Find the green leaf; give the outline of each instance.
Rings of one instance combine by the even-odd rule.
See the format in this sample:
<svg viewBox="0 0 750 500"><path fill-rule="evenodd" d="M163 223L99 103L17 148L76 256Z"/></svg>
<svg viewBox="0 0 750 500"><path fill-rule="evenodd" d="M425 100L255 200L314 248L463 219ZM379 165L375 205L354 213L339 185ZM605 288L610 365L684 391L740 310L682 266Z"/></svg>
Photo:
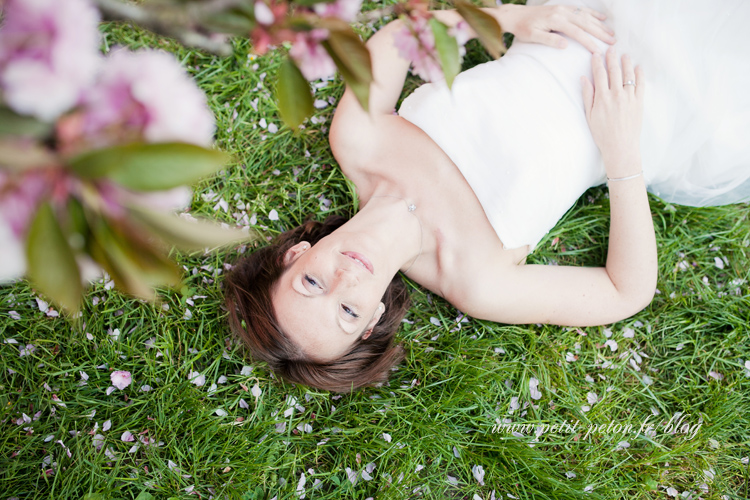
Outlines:
<svg viewBox="0 0 750 500"><path fill-rule="evenodd" d="M70 163L71 169L80 176L87 179L94 179L106 177L128 188L139 191L159 191L194 183L222 168L228 159L227 155L221 152L186 143L164 143L150 144L136 143L93 151L75 158Z"/></svg>
<svg viewBox="0 0 750 500"><path fill-rule="evenodd" d="M48 136L52 131L52 124L42 122L32 117L19 115L12 110L4 106L0 106L0 135L6 135L29 136L39 138Z"/></svg>
<svg viewBox="0 0 750 500"><path fill-rule="evenodd" d="M146 491L142 491L136 498L135 500L153 500L154 498L151 494Z"/></svg>
<svg viewBox="0 0 750 500"><path fill-rule="evenodd" d="M436 47L440 60L441 65L448 87L451 88L453 81L460 71L461 67L459 49L457 41L449 35L447 26L433 17L429 21L429 23L435 38Z"/></svg>
<svg viewBox="0 0 750 500"><path fill-rule="evenodd" d="M336 65L347 85L352 89L360 104L365 111L369 111L369 87L373 80L371 59L368 49L349 25L330 28L329 38L322 43Z"/></svg>
<svg viewBox="0 0 750 500"><path fill-rule="evenodd" d="M119 220L119 226L102 219L92 222L92 237L88 242L88 249L90 254L110 275L120 289L139 298L152 301L156 299L155 286L173 286L179 283L182 274L180 269L140 234L136 229Z"/></svg>
<svg viewBox="0 0 750 500"><path fill-rule="evenodd" d="M291 128L295 130L308 117L313 113L313 99L309 84L291 58L287 57L282 63L279 69L276 93L280 114L285 123Z"/></svg>
<svg viewBox="0 0 750 500"><path fill-rule="evenodd" d="M489 14L486 13L466 0L456 0L455 5L456 9L459 13L476 33L480 41L492 56L496 59L506 52L506 48L503 42L503 31L497 20Z"/></svg>
<svg viewBox="0 0 750 500"><path fill-rule="evenodd" d="M83 497L83 500L106 500L105 496L99 493L89 493Z"/></svg>
<svg viewBox="0 0 750 500"><path fill-rule="evenodd" d="M160 213L136 206L130 206L129 211L133 218L144 225L154 234L175 247L186 250L201 250L207 248L214 248L249 240L252 238L246 233L237 229L224 229L217 223L206 221L190 221L177 215Z"/></svg>
<svg viewBox="0 0 750 500"><path fill-rule="evenodd" d="M79 269L72 251L48 202L40 205L30 227L26 244L26 253L28 265L28 276L41 293L48 297L55 303L72 312L78 311L83 290Z"/></svg>
<svg viewBox="0 0 750 500"><path fill-rule="evenodd" d="M652 477L648 476L646 476L644 481L648 488L653 491L658 489L658 484Z"/></svg>
<svg viewBox="0 0 750 500"><path fill-rule="evenodd" d="M255 27L255 21L253 16L248 12L244 12L243 9L232 9L214 13L206 17L203 21L206 27L217 32L241 36L247 36Z"/></svg>
<svg viewBox="0 0 750 500"><path fill-rule="evenodd" d="M310 7L316 4L329 4L334 2L336 0L294 0L293 4L308 7Z"/></svg>

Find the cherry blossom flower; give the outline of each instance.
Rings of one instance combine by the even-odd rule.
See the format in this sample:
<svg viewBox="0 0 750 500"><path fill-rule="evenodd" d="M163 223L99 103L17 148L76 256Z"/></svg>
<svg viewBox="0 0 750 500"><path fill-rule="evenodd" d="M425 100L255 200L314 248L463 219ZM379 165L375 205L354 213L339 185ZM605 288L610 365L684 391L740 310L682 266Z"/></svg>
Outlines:
<svg viewBox="0 0 750 500"><path fill-rule="evenodd" d="M35 345L31 344L26 344L25 347L22 347L19 352L19 356L22 357L33 354L36 350L37 349Z"/></svg>
<svg viewBox="0 0 750 500"><path fill-rule="evenodd" d="M44 121L52 121L75 105L84 91L94 79L100 59L99 52L98 11L86 0L6 0L4 4L4 24L0 32L0 87L9 106L19 113L33 115Z"/></svg>
<svg viewBox="0 0 750 500"><path fill-rule="evenodd" d="M590 405L592 405L599 401L598 395L597 394L592 392L588 392L587 395L587 400Z"/></svg>
<svg viewBox="0 0 750 500"><path fill-rule="evenodd" d="M115 371L111 373L110 377L112 385L118 389L122 390L131 384L132 380L131 373L128 371Z"/></svg>
<svg viewBox="0 0 750 500"><path fill-rule="evenodd" d="M104 443L105 437L101 434L96 434L92 439L92 443L98 452L101 449Z"/></svg>
<svg viewBox="0 0 750 500"><path fill-rule="evenodd" d="M472 473L474 477L478 482L480 485L484 486L484 480L485 472L482 466L480 465L474 465L472 468Z"/></svg>
<svg viewBox="0 0 750 500"><path fill-rule="evenodd" d="M405 24L402 29L394 33L394 44L399 51L400 55L412 62L412 72L427 82L440 80L444 78L436 48L434 35L425 17L409 18L409 23Z"/></svg>
<svg viewBox="0 0 750 500"><path fill-rule="evenodd" d="M196 371L192 371L188 374L188 378L190 381L192 383L199 387L204 385L206 380L204 375Z"/></svg>
<svg viewBox="0 0 750 500"><path fill-rule="evenodd" d="M541 392L538 390L539 380L533 377L529 380L530 397L531 395L532 399L537 400L541 398L542 396Z"/></svg>
<svg viewBox="0 0 750 500"><path fill-rule="evenodd" d="M618 349L618 345L616 341L612 339L608 339L605 343L604 345L609 347L612 353Z"/></svg>
<svg viewBox="0 0 750 500"><path fill-rule="evenodd" d="M304 77L310 81L329 77L335 73L336 67L334 62L320 43L328 37L328 31L324 29L314 29L307 32L300 32L295 35L294 44L288 53L296 63Z"/></svg>
<svg viewBox="0 0 750 500"><path fill-rule="evenodd" d="M24 242L14 233L10 225L3 215L1 207L0 210L0 239L3 243L0 247L0 283L9 282L22 277L27 267ZM20 315L14 311L8 314L14 319L20 319Z"/></svg>
<svg viewBox="0 0 750 500"><path fill-rule="evenodd" d="M456 39L457 45L458 43L460 57L463 57L466 52L464 45L471 39L473 33L471 28L468 23L464 20L460 20L458 23L448 30L448 34Z"/></svg>
<svg viewBox="0 0 750 500"><path fill-rule="evenodd" d="M332 2L320 2L313 5L314 12L322 17L335 17L340 19L349 23L354 22L361 8L362 0L336 0Z"/></svg>
<svg viewBox="0 0 750 500"><path fill-rule="evenodd" d="M304 499L305 497L305 490L306 478L304 473L301 473L299 481L296 490L297 494L299 498Z"/></svg>
<svg viewBox="0 0 750 500"><path fill-rule="evenodd" d="M124 136L133 136L132 140L144 139L148 142L185 142L207 147L211 145L214 131L214 118L207 105L205 96L172 55L158 50L143 50L132 52L125 49L116 49L106 60L96 85L85 97L84 104L82 132L88 136L93 136L100 145L121 142Z"/></svg>
<svg viewBox="0 0 750 500"><path fill-rule="evenodd" d="M275 22L275 18L274 14L270 8L266 3L261 0L255 2L254 9L254 15L257 22L263 25L271 25Z"/></svg>
<svg viewBox="0 0 750 500"><path fill-rule="evenodd" d="M52 189L57 193L64 194L69 188L68 182L66 178L49 175L47 171L39 169L33 169L16 176L12 176L6 172L0 170L0 222L0 241L4 241L0 249L0 283L20 278L26 271L25 245L23 239L40 202L48 195L48 190Z"/></svg>

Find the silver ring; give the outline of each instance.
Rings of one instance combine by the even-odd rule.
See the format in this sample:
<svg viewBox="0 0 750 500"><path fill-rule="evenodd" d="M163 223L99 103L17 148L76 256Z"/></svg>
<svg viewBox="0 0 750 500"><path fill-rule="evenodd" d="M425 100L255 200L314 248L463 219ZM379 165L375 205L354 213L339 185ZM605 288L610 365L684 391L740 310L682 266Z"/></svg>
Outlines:
<svg viewBox="0 0 750 500"><path fill-rule="evenodd" d="M581 8L579 7L577 7L574 11L573 13L575 14L579 14L581 12Z"/></svg>
<svg viewBox="0 0 750 500"><path fill-rule="evenodd" d="M625 86L631 85L635 87L636 86L636 82L633 80L628 80L623 84L623 88Z"/></svg>

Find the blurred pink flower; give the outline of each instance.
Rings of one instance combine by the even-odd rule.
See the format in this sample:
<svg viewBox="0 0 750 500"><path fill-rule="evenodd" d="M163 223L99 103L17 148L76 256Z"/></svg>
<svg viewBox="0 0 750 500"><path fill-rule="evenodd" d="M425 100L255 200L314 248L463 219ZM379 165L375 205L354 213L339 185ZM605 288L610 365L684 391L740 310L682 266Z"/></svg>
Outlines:
<svg viewBox="0 0 750 500"><path fill-rule="evenodd" d="M458 23L448 30L448 34L455 38L459 48L459 54L462 59L466 52L465 45L471 38L473 34L473 30L464 19L458 22Z"/></svg>
<svg viewBox="0 0 750 500"><path fill-rule="evenodd" d="M25 272L27 266L25 252L25 243L14 232L11 226L4 216L0 211L0 243L0 283L6 283L21 278Z"/></svg>
<svg viewBox="0 0 750 500"><path fill-rule="evenodd" d="M358 13L361 11L362 0L338 0L331 2L322 2L314 4L313 7L315 13L322 17L335 17L350 23L355 21Z"/></svg>
<svg viewBox="0 0 750 500"><path fill-rule="evenodd" d="M263 25L270 25L274 23L275 19L274 14L269 6L261 0L255 2L254 8L254 12L255 18L257 22Z"/></svg>
<svg viewBox="0 0 750 500"><path fill-rule="evenodd" d="M436 48L434 35L425 17L410 18L411 25L405 24L402 29L394 34L394 44L399 51L400 55L412 62L412 72L426 81L436 81L444 78Z"/></svg>
<svg viewBox="0 0 750 500"><path fill-rule="evenodd" d="M122 390L131 384L132 380L131 373L128 371L113 371L110 376L112 385L118 389Z"/></svg>
<svg viewBox="0 0 750 500"><path fill-rule="evenodd" d="M26 272L25 241L25 235L40 201L47 196L51 188L50 183L55 181L50 179L45 170L30 170L14 177L6 171L0 169L0 242L0 283L20 278Z"/></svg>
<svg viewBox="0 0 750 500"><path fill-rule="evenodd" d="M116 49L106 60L97 83L84 99L84 133L96 136L106 144L117 143L129 138L135 140L142 138L149 142L185 142L207 147L211 145L214 131L214 117L207 105L205 95L172 55L162 51L146 50L131 52L125 49Z"/></svg>
<svg viewBox="0 0 750 500"><path fill-rule="evenodd" d="M85 0L6 0L4 7L5 20L0 33L0 86L7 104L18 113L33 115L44 121L51 121L77 104L83 90L87 88L94 79L100 58L99 52L98 11Z"/></svg>
<svg viewBox="0 0 750 500"><path fill-rule="evenodd" d="M294 43L289 53L296 63L305 78L310 81L328 77L334 74L336 70L335 64L320 42L324 40L328 37L328 31L324 29L314 29L308 32L303 32L297 33Z"/></svg>

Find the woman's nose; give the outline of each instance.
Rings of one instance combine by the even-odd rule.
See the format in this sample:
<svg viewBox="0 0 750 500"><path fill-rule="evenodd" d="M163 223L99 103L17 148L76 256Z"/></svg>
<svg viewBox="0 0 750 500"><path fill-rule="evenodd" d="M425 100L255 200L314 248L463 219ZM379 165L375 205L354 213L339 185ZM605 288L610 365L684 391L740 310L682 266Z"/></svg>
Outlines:
<svg viewBox="0 0 750 500"><path fill-rule="evenodd" d="M356 275L350 271L344 268L340 268L336 270L336 276L340 284L349 285L355 285L358 283L358 279Z"/></svg>

